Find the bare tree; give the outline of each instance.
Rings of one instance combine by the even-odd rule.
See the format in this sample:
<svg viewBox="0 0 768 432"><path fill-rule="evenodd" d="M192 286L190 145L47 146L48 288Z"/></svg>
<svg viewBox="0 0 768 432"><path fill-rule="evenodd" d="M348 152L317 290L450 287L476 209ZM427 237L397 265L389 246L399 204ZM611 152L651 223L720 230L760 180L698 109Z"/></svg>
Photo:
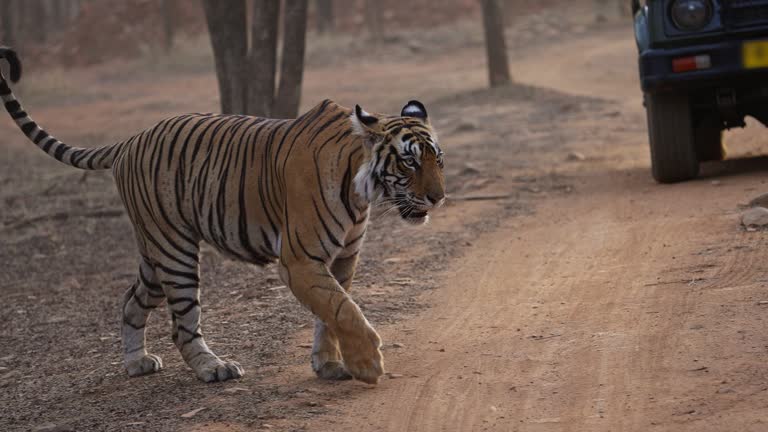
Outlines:
<svg viewBox="0 0 768 432"><path fill-rule="evenodd" d="M273 109L272 116L283 118L295 117L298 112L303 77L307 16L308 0L294 0L286 2L283 24L283 47L279 85Z"/></svg>
<svg viewBox="0 0 768 432"><path fill-rule="evenodd" d="M204 7L214 54L221 98L222 112L286 118L296 117L299 107L304 61L308 0L286 0L283 18L283 33L282 58L279 78L276 72L278 40L278 24L280 13L280 0L260 0L254 5L251 17L251 47L248 53L248 41L246 5L245 0L229 0L225 2L214 0L203 0Z"/></svg>
<svg viewBox="0 0 768 432"><path fill-rule="evenodd" d="M317 29L319 33L327 33L333 31L334 27L334 21L333 0L316 0Z"/></svg>
<svg viewBox="0 0 768 432"><path fill-rule="evenodd" d="M365 0L364 5L364 9L365 23L371 37L374 42L378 43L382 41L384 36L383 26L381 16L381 6L380 2L373 0Z"/></svg>
<svg viewBox="0 0 768 432"><path fill-rule="evenodd" d="M275 87L277 58L278 22L280 11L280 1L264 1L253 8L251 27L250 77L250 82L248 105L246 114L267 117L271 117L275 96Z"/></svg>
<svg viewBox="0 0 768 432"><path fill-rule="evenodd" d="M2 39L0 41L4 44L15 48L18 40L17 31L17 25L18 21L17 17L15 3L19 0L5 0L0 2L0 22L2 25Z"/></svg>
<svg viewBox="0 0 768 432"><path fill-rule="evenodd" d="M498 0L481 0L488 64L489 79L491 87L495 87L507 85L511 82L504 32L503 14Z"/></svg>
<svg viewBox="0 0 768 432"><path fill-rule="evenodd" d="M222 113L236 113L241 114L246 112L246 64L247 51L246 28L246 9L244 1L227 1L225 6L220 0L203 0L203 4L212 45L220 93Z"/></svg>
<svg viewBox="0 0 768 432"><path fill-rule="evenodd" d="M164 34L164 38L163 42L166 53L172 49L175 37L176 30L175 13L175 0L161 0L161 10Z"/></svg>

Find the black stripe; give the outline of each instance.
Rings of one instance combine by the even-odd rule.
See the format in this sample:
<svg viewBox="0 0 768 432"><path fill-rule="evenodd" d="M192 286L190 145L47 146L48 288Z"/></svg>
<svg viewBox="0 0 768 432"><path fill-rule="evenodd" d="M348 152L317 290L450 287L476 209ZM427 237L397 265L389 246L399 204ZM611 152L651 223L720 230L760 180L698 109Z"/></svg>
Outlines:
<svg viewBox="0 0 768 432"><path fill-rule="evenodd" d="M322 225L331 243L338 247L342 246L341 244L331 231L321 214L319 209L314 198L313 197L312 201L316 214Z"/></svg>
<svg viewBox="0 0 768 432"><path fill-rule="evenodd" d="M11 118L15 120L27 117L28 115L25 111L21 110L22 111L19 111L11 113Z"/></svg>
<svg viewBox="0 0 768 432"><path fill-rule="evenodd" d="M20 103L16 100L11 100L4 103L6 109L9 113L13 113L21 109Z"/></svg>
<svg viewBox="0 0 768 432"><path fill-rule="evenodd" d="M335 321L338 322L338 316L340 312L342 307L349 299L348 297L345 297L339 304L337 307L335 314Z"/></svg>
<svg viewBox="0 0 768 432"><path fill-rule="evenodd" d="M315 255L311 254L303 244L300 237L295 233L294 233L296 237L297 242L299 246L302 250L304 252L305 256L315 261L325 264L327 262L324 259Z"/></svg>
<svg viewBox="0 0 768 432"><path fill-rule="evenodd" d="M173 315L174 313L177 317L181 317L189 313L193 309L200 306L200 302L195 299L178 299L173 303L169 300L169 304L177 304L182 301L189 301L190 303L185 307L182 310L176 311L171 308Z"/></svg>
<svg viewBox="0 0 768 432"><path fill-rule="evenodd" d="M65 145L60 145L55 151L53 157L61 161L63 154L67 151L69 147Z"/></svg>
<svg viewBox="0 0 768 432"><path fill-rule="evenodd" d="M199 283L199 274L191 272L186 272L172 269L164 266L160 264L157 264L157 267L162 271L172 276L182 277Z"/></svg>
<svg viewBox="0 0 768 432"><path fill-rule="evenodd" d="M345 244L345 247L349 246L355 243L364 237L366 233L366 230L362 230L364 231L357 237Z"/></svg>
<svg viewBox="0 0 768 432"><path fill-rule="evenodd" d="M33 140L35 144L39 144L42 140L50 136L49 135L49 134L43 130L41 129Z"/></svg>
<svg viewBox="0 0 768 432"><path fill-rule="evenodd" d="M46 152L46 154L57 140L56 138L50 137L48 141L43 145L41 146L42 150Z"/></svg>
<svg viewBox="0 0 768 432"><path fill-rule="evenodd" d="M123 323L137 330L140 330L144 328L146 324L135 325L129 321L127 317L125 317L123 321Z"/></svg>
<svg viewBox="0 0 768 432"><path fill-rule="evenodd" d="M21 126L21 130L28 136L37 126L35 122L31 121Z"/></svg>
<svg viewBox="0 0 768 432"><path fill-rule="evenodd" d="M143 303L135 293L134 293L133 297L132 297L136 304L141 308L145 310L150 310L154 309L154 306L149 306Z"/></svg>
<svg viewBox="0 0 768 432"><path fill-rule="evenodd" d="M4 80L0 80L0 95L5 96L11 94L11 90L6 81Z"/></svg>

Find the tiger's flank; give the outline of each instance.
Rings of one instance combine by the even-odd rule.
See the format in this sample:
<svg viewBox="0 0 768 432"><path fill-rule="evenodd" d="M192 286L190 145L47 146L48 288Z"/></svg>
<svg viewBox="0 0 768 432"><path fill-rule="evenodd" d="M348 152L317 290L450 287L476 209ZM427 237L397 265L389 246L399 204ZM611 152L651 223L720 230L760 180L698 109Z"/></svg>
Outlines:
<svg viewBox="0 0 768 432"><path fill-rule="evenodd" d="M172 338L183 358L199 379L209 382L240 378L244 372L237 362L221 359L207 347L200 324L201 316L199 264L200 245L203 240L230 258L261 266L279 261L280 276L298 300L316 316L311 365L318 377L325 379L355 379L374 384L384 372L381 340L349 293L373 203L378 202L397 210L404 221L424 225L430 211L444 204L443 154L423 103L409 100L397 117L370 113L357 106L351 110L326 99L296 119L278 120L239 115L187 114L169 118L121 142L94 148L71 147L50 135L31 119L13 94L5 77L0 74L0 94L7 110L22 132L41 150L62 163L85 170L110 169L134 230L140 262L135 281L126 291L122 303L122 338L125 367L129 376L139 376L160 371L162 360L145 349L145 326L151 311L165 302L172 313ZM21 63L13 49L0 47L0 57L9 62L11 82L21 79Z"/></svg>

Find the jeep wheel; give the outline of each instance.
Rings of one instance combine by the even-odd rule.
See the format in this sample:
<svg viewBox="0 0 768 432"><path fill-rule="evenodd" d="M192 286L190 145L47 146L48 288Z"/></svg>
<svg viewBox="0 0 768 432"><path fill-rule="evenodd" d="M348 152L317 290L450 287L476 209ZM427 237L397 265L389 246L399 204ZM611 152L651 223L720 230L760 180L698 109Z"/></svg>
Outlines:
<svg viewBox="0 0 768 432"><path fill-rule="evenodd" d="M724 159L725 153L722 143L722 132L719 128L715 128L705 125L701 125L695 128L694 136L695 140L695 146L697 155L697 159L701 162L710 161L718 161Z"/></svg>
<svg viewBox="0 0 768 432"><path fill-rule="evenodd" d="M698 175L699 165L695 149L693 124L689 102L686 95L670 93L645 93L645 99L651 154L652 170L653 176L658 182L667 183L677 182L692 179Z"/></svg>

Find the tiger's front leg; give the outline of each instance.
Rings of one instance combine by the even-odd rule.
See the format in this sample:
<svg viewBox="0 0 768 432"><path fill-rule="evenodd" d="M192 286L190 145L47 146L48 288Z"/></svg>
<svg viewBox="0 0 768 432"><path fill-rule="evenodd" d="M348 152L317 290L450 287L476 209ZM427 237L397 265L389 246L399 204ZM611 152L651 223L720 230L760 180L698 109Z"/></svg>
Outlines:
<svg viewBox="0 0 768 432"><path fill-rule="evenodd" d="M327 361L333 361L333 334L338 338L338 345L346 370L355 378L368 383L375 384L384 372L383 359L380 351L381 339L369 323L358 306L345 291L323 262L305 258L301 259L287 259L281 260L280 273L282 278L302 304L306 306L327 328L330 332L321 332L324 336L325 349L323 353L329 355Z"/></svg>
<svg viewBox="0 0 768 432"><path fill-rule="evenodd" d="M338 336L321 320L316 318L312 353L311 360L313 369L319 378L331 380L343 380L352 378L344 365L339 347ZM339 284L343 287L345 291L349 292L358 259L358 250L356 249L347 256L337 257L331 266L331 273Z"/></svg>

